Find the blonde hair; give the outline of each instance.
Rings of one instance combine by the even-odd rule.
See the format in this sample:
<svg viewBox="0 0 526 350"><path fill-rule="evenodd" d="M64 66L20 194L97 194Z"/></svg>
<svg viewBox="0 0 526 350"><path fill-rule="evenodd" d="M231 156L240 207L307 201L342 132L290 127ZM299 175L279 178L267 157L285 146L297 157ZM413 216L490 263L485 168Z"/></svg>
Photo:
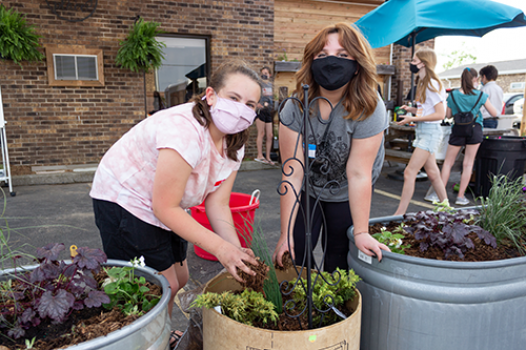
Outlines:
<svg viewBox="0 0 526 350"><path fill-rule="evenodd" d="M428 86L431 91L439 93L443 86L438 76L434 70L436 66L437 62L437 57L435 52L433 49L426 47L421 47L415 52L415 56L425 65L425 69L426 73L424 78L417 77L417 87L415 99L421 103L425 103L426 99L425 91ZM439 85L439 91L430 83L432 79L437 81Z"/></svg>
<svg viewBox="0 0 526 350"><path fill-rule="evenodd" d="M344 99L342 103L345 109L349 113L343 119L365 119L372 115L376 108L378 102L377 89L378 84L377 81L376 66L371 47L360 31L353 25L345 23L339 23L325 27L305 46L301 69L295 74L296 82L296 89L294 92L302 102L304 98L303 84L309 84L309 101L320 95L320 87L314 80L311 71L311 66L315 56L321 51L327 43L328 34L339 33L339 44L355 59L358 64L358 68L356 76L350 81L343 95Z"/></svg>

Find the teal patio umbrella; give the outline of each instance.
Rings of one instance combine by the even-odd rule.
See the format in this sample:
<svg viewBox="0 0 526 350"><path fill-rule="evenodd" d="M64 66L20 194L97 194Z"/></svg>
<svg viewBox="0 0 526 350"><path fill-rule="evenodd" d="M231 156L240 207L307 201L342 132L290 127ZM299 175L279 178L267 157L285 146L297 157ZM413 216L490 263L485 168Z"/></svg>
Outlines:
<svg viewBox="0 0 526 350"><path fill-rule="evenodd" d="M373 48L377 48L394 43L412 48L413 56L415 44L440 36L456 35L480 37L493 30L499 28L526 26L526 16L521 10L514 7L488 0L389 0L383 4L359 19L355 24L363 33ZM413 76L411 85L413 85Z"/></svg>

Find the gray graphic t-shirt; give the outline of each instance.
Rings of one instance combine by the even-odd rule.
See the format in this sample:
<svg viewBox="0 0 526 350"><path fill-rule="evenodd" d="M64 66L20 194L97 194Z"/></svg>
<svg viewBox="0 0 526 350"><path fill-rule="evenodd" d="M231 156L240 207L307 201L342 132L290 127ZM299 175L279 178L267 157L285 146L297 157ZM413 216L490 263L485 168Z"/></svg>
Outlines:
<svg viewBox="0 0 526 350"><path fill-rule="evenodd" d="M341 103L335 106L328 121L319 122L321 118L318 107L314 108L309 119L308 130L308 150L310 166L310 186L311 194L316 197L320 194L320 199L329 202L342 202L348 200L348 184L346 170L346 166L350 151L353 138L360 139L371 137L386 130L388 126L388 118L383 100L378 95L378 104L373 114L364 120L342 119L347 113ZM280 114L280 121L292 130L298 132L303 131L303 114L296 101L288 100ZM383 141L372 168L372 179L373 185L380 174L384 159L384 147Z"/></svg>

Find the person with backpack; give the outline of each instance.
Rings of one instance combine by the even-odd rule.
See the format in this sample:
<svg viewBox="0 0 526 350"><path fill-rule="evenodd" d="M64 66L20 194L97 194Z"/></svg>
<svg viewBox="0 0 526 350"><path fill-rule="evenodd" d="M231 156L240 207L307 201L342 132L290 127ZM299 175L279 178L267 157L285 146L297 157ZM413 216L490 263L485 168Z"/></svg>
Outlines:
<svg viewBox="0 0 526 350"><path fill-rule="evenodd" d="M462 172L458 195L455 204L458 205L467 205L471 202L465 197L465 192L471 177L475 157L483 138L483 119L480 109L483 106L494 117L498 115L498 111L491 103L486 93L476 90L473 85L473 78L476 72L474 68L466 67L461 76L461 88L451 92L447 100L447 105L446 118L454 117L454 122L449 140L445 158L442 168L441 177L444 184L447 184L451 171L453 165L460 149L465 145L465 152L463 161Z"/></svg>
<svg viewBox="0 0 526 350"><path fill-rule="evenodd" d="M416 177L421 168L424 167L429 179L436 191L441 202L447 201L447 195L445 187L441 180L440 171L436 163L435 156L442 138L441 122L445 116L445 106L446 94L443 86L434 70L437 62L437 56L433 49L426 47L421 47L416 51L410 64L410 71L417 75L416 92L415 98L417 103L416 107L401 106L404 110L413 114L414 116L403 115L397 124L402 125L412 122L416 123L415 138L413 142L414 150L404 172L404 183L400 203L394 215L404 215L414 193Z"/></svg>

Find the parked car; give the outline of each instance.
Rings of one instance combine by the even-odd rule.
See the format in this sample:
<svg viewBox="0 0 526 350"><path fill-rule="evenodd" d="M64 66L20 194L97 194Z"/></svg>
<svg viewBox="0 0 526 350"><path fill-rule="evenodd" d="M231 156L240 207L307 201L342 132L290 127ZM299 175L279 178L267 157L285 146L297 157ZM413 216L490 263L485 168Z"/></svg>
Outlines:
<svg viewBox="0 0 526 350"><path fill-rule="evenodd" d="M514 113L514 106L515 102L516 102L524 97L524 93L504 93L504 97L503 102L504 102L501 114L506 115L513 115Z"/></svg>
<svg viewBox="0 0 526 350"><path fill-rule="evenodd" d="M513 127L519 129L520 129L521 121L522 121L524 104L525 98L523 98L516 101L513 107L514 113L513 113L516 117L516 118L513 123Z"/></svg>

